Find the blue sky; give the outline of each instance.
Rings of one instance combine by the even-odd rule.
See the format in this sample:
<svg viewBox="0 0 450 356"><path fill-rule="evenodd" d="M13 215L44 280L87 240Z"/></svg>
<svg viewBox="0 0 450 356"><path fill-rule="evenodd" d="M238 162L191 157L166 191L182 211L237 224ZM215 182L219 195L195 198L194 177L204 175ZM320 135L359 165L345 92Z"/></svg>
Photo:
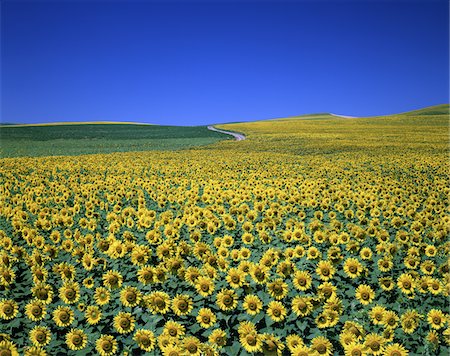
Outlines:
<svg viewBox="0 0 450 356"><path fill-rule="evenodd" d="M1 5L1 122L27 123L61 121L132 121L180 125L190 125L272 118L319 112L329 112L357 116L389 114L448 102L449 92L448 2L444 0L339 1L166 1L37 1L5 0Z"/></svg>

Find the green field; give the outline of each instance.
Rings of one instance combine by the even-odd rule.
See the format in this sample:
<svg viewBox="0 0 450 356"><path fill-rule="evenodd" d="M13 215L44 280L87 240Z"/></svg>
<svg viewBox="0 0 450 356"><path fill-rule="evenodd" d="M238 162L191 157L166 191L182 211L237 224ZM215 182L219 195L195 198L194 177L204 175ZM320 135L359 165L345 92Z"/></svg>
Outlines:
<svg viewBox="0 0 450 356"><path fill-rule="evenodd" d="M43 156L91 154L118 152L161 150L175 150L210 144L225 139L233 139L228 135L211 131L204 126L170 126L127 124L69 124L65 125L25 126L0 126L0 157Z"/></svg>

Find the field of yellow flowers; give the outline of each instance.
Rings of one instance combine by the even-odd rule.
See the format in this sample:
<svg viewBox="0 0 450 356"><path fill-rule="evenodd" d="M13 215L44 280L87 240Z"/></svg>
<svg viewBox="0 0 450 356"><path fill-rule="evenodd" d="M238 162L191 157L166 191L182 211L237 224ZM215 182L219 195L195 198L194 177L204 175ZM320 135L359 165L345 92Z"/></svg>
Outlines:
<svg viewBox="0 0 450 356"><path fill-rule="evenodd" d="M448 302L450 291L449 257L449 210L448 115L410 115L363 119L344 119L328 116L311 119L289 119L219 126L247 134L247 141L218 143L197 149L170 152L158 151L71 156L4 158L0 162L0 355L249 355L447 355L450 341Z"/></svg>

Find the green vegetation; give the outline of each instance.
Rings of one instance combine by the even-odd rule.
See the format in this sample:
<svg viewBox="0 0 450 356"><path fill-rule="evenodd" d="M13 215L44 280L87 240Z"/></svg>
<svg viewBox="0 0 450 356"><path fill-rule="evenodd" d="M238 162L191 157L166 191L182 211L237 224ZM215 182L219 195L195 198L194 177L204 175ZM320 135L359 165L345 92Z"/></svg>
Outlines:
<svg viewBox="0 0 450 356"><path fill-rule="evenodd" d="M204 126L193 126L189 127L127 124L69 124L65 125L25 126L6 126L0 127L0 157L41 156L89 154L136 151L159 150L176 150L211 144L217 141L232 138L228 135L217 132L210 131Z"/></svg>

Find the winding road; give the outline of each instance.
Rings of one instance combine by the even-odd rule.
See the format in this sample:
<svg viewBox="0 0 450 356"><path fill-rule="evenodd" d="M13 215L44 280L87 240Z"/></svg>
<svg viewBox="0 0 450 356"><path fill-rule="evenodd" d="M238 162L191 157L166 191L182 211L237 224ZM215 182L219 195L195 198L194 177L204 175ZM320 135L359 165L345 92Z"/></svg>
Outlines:
<svg viewBox="0 0 450 356"><path fill-rule="evenodd" d="M246 139L245 135L239 133L218 129L211 125L210 125L206 127L208 128L208 130L219 132L233 136L236 140L237 141L245 140Z"/></svg>

